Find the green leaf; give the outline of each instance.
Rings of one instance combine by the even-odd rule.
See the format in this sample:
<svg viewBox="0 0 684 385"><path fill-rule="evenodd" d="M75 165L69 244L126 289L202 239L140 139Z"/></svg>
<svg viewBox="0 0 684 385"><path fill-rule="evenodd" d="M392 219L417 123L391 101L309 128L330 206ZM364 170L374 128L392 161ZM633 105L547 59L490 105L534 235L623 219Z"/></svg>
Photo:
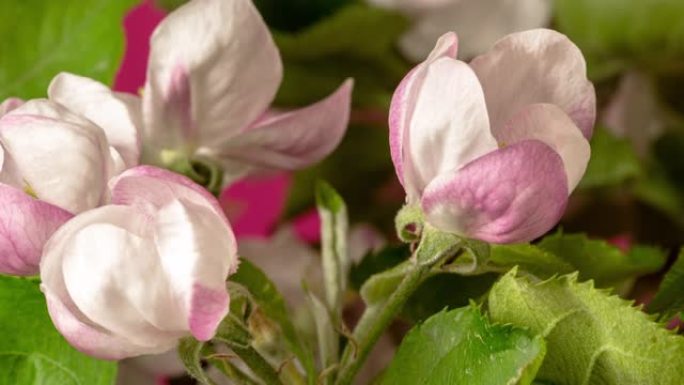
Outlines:
<svg viewBox="0 0 684 385"><path fill-rule="evenodd" d="M361 4L350 4L312 26L295 34L274 32L274 37L285 63L284 79L275 102L281 105L299 105L313 102L329 94L347 78L352 77L357 79L353 97L356 105L387 107L394 89L401 79L409 69L409 65L401 58L394 48L395 42L408 25L404 17L398 14Z"/></svg>
<svg viewBox="0 0 684 385"><path fill-rule="evenodd" d="M333 317L333 321L337 323L341 317L343 296L346 289L347 276L349 268L349 261L347 249L348 227L348 222L346 206L340 195L327 182L319 181L316 187L316 198L319 215L321 219L321 245L322 265L327 307Z"/></svg>
<svg viewBox="0 0 684 385"><path fill-rule="evenodd" d="M444 309L453 309L466 306L472 301L479 302L490 289L500 275L491 273L474 276L466 276L443 273L428 278L411 296L402 309L401 316L413 322L419 322Z"/></svg>
<svg viewBox="0 0 684 385"><path fill-rule="evenodd" d="M586 188L607 187L619 185L631 179L634 179L640 176L642 172L641 162L637 156L633 147L629 140L618 138L613 135L607 130L601 127L597 127L591 140L591 157L584 176L579 185L579 188Z"/></svg>
<svg viewBox="0 0 684 385"><path fill-rule="evenodd" d="M578 284L576 275L558 277L539 283L526 278L516 277L516 270L507 273L492 289L489 298L489 314L494 322L512 324L542 335L546 341L547 351L544 361L537 375L537 380L559 385L618 384L679 384L684 370L684 361L680 359L684 353L684 337L678 336L653 321L650 317L619 297L610 295L605 291L595 289L591 281Z"/></svg>
<svg viewBox="0 0 684 385"><path fill-rule="evenodd" d="M393 385L494 384L530 384L544 356L544 341L539 337L532 337L526 332L509 325L493 325L482 315L477 307L471 306L437 314L412 329L404 339L397 353L383 378L383 384Z"/></svg>
<svg viewBox="0 0 684 385"><path fill-rule="evenodd" d="M307 296L309 307L311 311L316 329L317 339L321 364L321 368L326 369L338 362L339 356L339 336L334 327L336 323L332 318L329 310L323 302L312 293L307 292ZM328 383L332 378L326 378L324 383Z"/></svg>
<svg viewBox="0 0 684 385"><path fill-rule="evenodd" d="M652 1L634 0L557 0L554 4L556 11L557 28L577 44L588 59L590 74L595 78L614 74L628 65L641 65L650 69L676 64L684 55L684 20L681 16L684 12L684 2L677 0L656 0Z"/></svg>
<svg viewBox="0 0 684 385"><path fill-rule="evenodd" d="M556 255L572 265L579 271L580 280L593 279L598 287L605 287L616 286L628 279L658 271L666 261L666 254L661 250L653 247L641 246L632 247L628 253L623 253L616 247L602 240L595 240L587 238L585 234L565 234L560 232L546 237L537 245L541 249Z"/></svg>
<svg viewBox="0 0 684 385"><path fill-rule="evenodd" d="M668 318L675 315L676 313L684 311L684 250L682 248L675 263L666 274L661 283L658 291L653 299L647 306L649 312L656 312L663 313L664 318Z"/></svg>
<svg viewBox="0 0 684 385"><path fill-rule="evenodd" d="M247 260L241 258L238 271L230 277L230 281L240 284L247 288L256 303L264 314L279 325L288 347L300 361L310 379L315 378L315 370L313 354L304 344L293 325L283 297L278 291L276 287L270 279L258 268Z"/></svg>
<svg viewBox="0 0 684 385"><path fill-rule="evenodd" d="M576 270L574 266L562 258L537 246L528 244L513 244L511 245L491 245L490 256L486 263L486 270L491 270L504 272L515 266L519 266L523 270L532 274L540 278L548 278L557 274L565 274L570 273Z"/></svg>
<svg viewBox="0 0 684 385"><path fill-rule="evenodd" d="M38 281L19 278L0 276L0 329L2 333L0 340L0 384L43 385L111 385L116 381L116 363L94 359L79 352L72 348L57 331L53 325L47 311L45 299L39 288Z"/></svg>
<svg viewBox="0 0 684 385"><path fill-rule="evenodd" d="M60 72L65 71L71 72L98 80L107 84L111 83L123 52L123 36L122 19L126 11L139 1L133 0L62 0L58 1L40 0L26 0L22 1L0 1L0 53L0 100L10 96L26 98L45 97L49 81Z"/></svg>

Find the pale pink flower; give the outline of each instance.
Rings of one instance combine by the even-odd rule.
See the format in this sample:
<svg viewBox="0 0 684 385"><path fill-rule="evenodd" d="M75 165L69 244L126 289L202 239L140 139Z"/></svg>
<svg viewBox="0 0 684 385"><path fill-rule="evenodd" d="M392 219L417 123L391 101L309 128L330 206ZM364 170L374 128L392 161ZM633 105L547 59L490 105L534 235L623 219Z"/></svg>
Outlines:
<svg viewBox="0 0 684 385"><path fill-rule="evenodd" d="M236 241L230 226L215 198L201 187L183 176L149 166L140 166L126 171L111 181L111 204L82 213L60 227L45 246L40 268L43 291L46 295L49 313L56 327L72 345L83 352L103 359L118 359L145 354L161 353L174 347L179 338L191 335L202 341L212 339L218 325L228 311L229 300L225 285L226 277L237 268Z"/></svg>
<svg viewBox="0 0 684 385"><path fill-rule="evenodd" d="M60 104L45 100L34 100L12 107L0 120L0 273L27 275L36 274L44 243L59 226L74 215L101 205L107 200L107 181L123 167L121 159L116 150L110 148L104 131L91 121L72 113Z"/></svg>
<svg viewBox="0 0 684 385"><path fill-rule="evenodd" d="M651 145L663 132L667 123L667 115L662 107L651 79L645 74L635 71L631 71L623 75L617 90L603 112L603 122L609 131L618 137L628 139L641 156L646 156Z"/></svg>
<svg viewBox="0 0 684 385"><path fill-rule="evenodd" d="M552 0L367 0L371 3L380 7L398 10L413 20L412 27L400 38L399 47L404 55L415 61L422 61L427 57L435 42L442 34L451 31L457 32L463 43L460 49L460 56L470 58L487 50L500 38L511 33L548 25L552 12Z"/></svg>
<svg viewBox="0 0 684 385"><path fill-rule="evenodd" d="M222 166L227 182L262 169L299 169L318 161L333 151L345 133L350 111L352 80L346 81L330 96L310 106L291 111L275 112L268 110L282 80L282 65L279 53L267 27L251 0L192 0L168 15L156 28L151 39L146 83L142 93L142 116L143 162L168 167L194 160L208 160ZM68 106L95 121L102 119L92 100L95 86L78 77L66 76L54 81L50 88L50 97L65 103L64 99L76 100Z"/></svg>
<svg viewBox="0 0 684 385"><path fill-rule="evenodd" d="M595 116L595 95L593 87L586 77L585 61L579 49L562 34L549 30L539 29L509 35L497 42L491 51L475 58L470 64L455 59L457 51L457 36L450 32L441 38L427 60L416 67L405 77L395 92L390 111L390 148L396 172L406 191L408 204L421 206L427 222L442 230L495 243L527 241L539 236L555 225L563 213L568 196L583 176L590 154L588 139L592 133Z"/></svg>

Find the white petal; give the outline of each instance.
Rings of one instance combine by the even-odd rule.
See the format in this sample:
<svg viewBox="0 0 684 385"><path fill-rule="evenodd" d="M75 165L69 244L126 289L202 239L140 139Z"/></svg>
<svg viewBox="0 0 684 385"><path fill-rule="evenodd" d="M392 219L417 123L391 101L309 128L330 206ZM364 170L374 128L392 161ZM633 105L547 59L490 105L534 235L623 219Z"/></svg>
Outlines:
<svg viewBox="0 0 684 385"><path fill-rule="evenodd" d="M100 204L106 188L106 182L113 166L105 136L102 130L85 119L79 119L71 115L60 106L46 101L32 101L4 116L0 121L0 141L5 151L5 157L11 157L17 176L21 178L24 185L16 187L32 190L40 199L76 214ZM44 110L44 115L35 115L30 113L38 109ZM65 115L66 120L58 120L51 117Z"/></svg>
<svg viewBox="0 0 684 385"><path fill-rule="evenodd" d="M136 355L158 353L166 351L175 345L178 332L163 337L163 332L155 329L140 316L140 302L127 302L131 294L138 296L137 301L157 300L159 291L163 293L165 282L156 279L160 267L150 266L150 274L129 284L125 280L135 279L136 269L130 270L134 275L127 278L125 266L118 266L123 261L133 264L146 264L154 253L154 249L138 256L143 261L131 260L131 254L136 252L134 245L126 242L131 239L141 239L135 234L143 233L146 226L144 219L132 208L120 206L104 206L79 215L61 227L48 241L40 266L42 289L46 294L51 316L57 327L74 346L88 354L107 359L119 359ZM151 286L143 295L134 292L141 289L141 285ZM160 311L157 306L147 306L146 312ZM119 291L114 287L118 285L124 288ZM127 330L122 334L113 330ZM169 314L171 320L179 318ZM104 319L104 324L96 321Z"/></svg>
<svg viewBox="0 0 684 385"><path fill-rule="evenodd" d="M453 33L445 33L438 41L427 59L412 69L401 81L394 93L391 102L389 114L389 132L390 152L397 176L407 192L408 202L417 202L420 192L415 183L411 180L411 165L409 159L404 159L407 155L405 145L407 134L415 108L416 102L427 73L428 66L442 57L456 58L458 50L458 37ZM404 161L409 161L405 166ZM408 176L409 180L405 180Z"/></svg>
<svg viewBox="0 0 684 385"><path fill-rule="evenodd" d="M168 281L161 266L152 235L144 229L146 217L134 209L120 206L105 206L76 217L81 226L70 226L69 230L58 234L64 238L63 273L66 287L74 303L89 320L117 335L122 335L139 345L151 347L173 344L187 329L184 317L180 316L180 304L173 295Z"/></svg>
<svg viewBox="0 0 684 385"><path fill-rule="evenodd" d="M67 73L61 73L53 79L48 89L49 98L67 107L72 111L85 117L94 122L104 130L110 145L114 147L122 156L127 167L132 167L138 164L140 153L140 141L138 131L141 127L142 123L140 98L133 95L112 92L108 87L91 79Z"/></svg>
<svg viewBox="0 0 684 385"><path fill-rule="evenodd" d="M251 0L196 0L186 4L172 13L158 26L153 35L143 104L145 127L149 145L189 151L200 145L210 146L227 138L245 128L264 112L274 97L282 77L282 66L277 49L266 26Z"/></svg>
<svg viewBox="0 0 684 385"><path fill-rule="evenodd" d="M481 82L485 95L491 123L494 134L503 127L507 120L529 104L546 103L557 105L570 116L586 138L591 138L596 112L596 98L593 86L586 76L586 64L582 53L566 36L552 30L538 29L512 34L498 41L492 50L474 59L470 64Z"/></svg>
<svg viewBox="0 0 684 385"><path fill-rule="evenodd" d="M182 311L194 336L203 341L212 337L218 324L228 312L228 299L225 287L225 281L237 261L236 246L232 232L223 219L209 208L183 200L171 203L160 210L156 219L156 242L161 259L160 263L173 286L177 297L182 298L184 306ZM196 303L201 296L201 304Z"/></svg>
<svg viewBox="0 0 684 385"><path fill-rule="evenodd" d="M420 192L438 175L458 169L467 163L497 148L497 144L489 130L489 123L483 94L478 79L467 64L450 58L440 58L428 67L426 77L419 92L409 126L408 139L408 152L413 176L409 179Z"/></svg>

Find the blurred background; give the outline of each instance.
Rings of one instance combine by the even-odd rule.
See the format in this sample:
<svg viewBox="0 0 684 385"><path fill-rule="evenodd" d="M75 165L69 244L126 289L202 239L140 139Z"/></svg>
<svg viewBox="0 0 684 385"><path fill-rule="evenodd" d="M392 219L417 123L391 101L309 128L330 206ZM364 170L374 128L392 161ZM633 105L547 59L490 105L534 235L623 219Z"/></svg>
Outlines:
<svg viewBox="0 0 684 385"><path fill-rule="evenodd" d="M328 180L346 200L352 224L364 223L379 237L394 242L394 215L403 203L404 193L396 178L389 155L387 117L391 95L403 76L430 51L439 35L453 29L460 37L459 59L468 60L487 50L498 38L515 31L542 27L553 28L569 36L582 49L598 98L598 119L592 143L592 158L584 178L573 196L559 228L568 233L585 233L589 238L606 239L626 251L636 244L656 245L673 261L677 248L684 243L684 0L254 0L273 33L284 62L284 79L274 105L284 109L314 102L332 92L348 76L356 79L350 127L341 145L329 158L309 169L294 173L272 173L238 182L221 193L221 202L241 239L268 238L287 225L298 238L313 245L319 241L317 214L314 208L313 186L318 179ZM63 70L98 79L120 91L138 93L144 82L150 34L166 13L185 2L178 0L59 0L0 0L0 100L12 96L26 98L43 97L51 77ZM657 286L661 275L658 271L639 280L628 295L644 302Z"/></svg>

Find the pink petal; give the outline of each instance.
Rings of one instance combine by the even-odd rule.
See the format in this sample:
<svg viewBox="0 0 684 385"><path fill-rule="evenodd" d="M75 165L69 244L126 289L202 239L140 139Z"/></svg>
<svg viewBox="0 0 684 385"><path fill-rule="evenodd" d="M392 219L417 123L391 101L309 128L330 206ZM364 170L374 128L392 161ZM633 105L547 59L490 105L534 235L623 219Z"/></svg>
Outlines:
<svg viewBox="0 0 684 385"><path fill-rule="evenodd" d="M593 85L586 77L586 63L580 50L566 36L554 31L545 29L536 29L509 35L498 41L491 51L476 58L470 63L481 82L486 99L493 131L496 137L510 118L529 104L546 103L557 105L571 117L587 139L591 137L596 114L596 98Z"/></svg>
<svg viewBox="0 0 684 385"><path fill-rule="evenodd" d="M391 156L398 177L403 186L405 177L404 164L404 137L412 117L413 109L415 105L418 94L426 75L428 65L439 58L446 57L456 58L458 46L458 37L453 33L447 33L439 39L433 51L427 60L417 66L405 76L395 91L391 103L389 115L389 131Z"/></svg>
<svg viewBox="0 0 684 385"><path fill-rule="evenodd" d="M458 171L445 174L435 179L426 189L421 203L427 219L432 225L442 230L451 232L493 243L510 243L528 241L540 236L553 227L561 217L567 202L567 184L561 157L547 145L537 140L527 140L497 150L473 161Z"/></svg>
<svg viewBox="0 0 684 385"><path fill-rule="evenodd" d="M212 146L234 135L254 121L265 111L275 95L282 77L282 66L278 51L266 26L251 0L200 0L187 3L168 15L159 25L152 36L146 84L143 99L144 120L149 143L160 148L188 149L178 145L186 144L192 150L194 146ZM183 133L193 131L194 142L183 143ZM169 111L182 106L183 110L169 116Z"/></svg>
<svg viewBox="0 0 684 385"><path fill-rule="evenodd" d="M574 122L557 106L549 104L534 104L526 107L508 121L503 129L498 131L497 141L505 145L510 145L524 140L535 139L544 142L559 154L563 161L568 182L569 192L573 190L582 178L588 164L591 152L589 143L578 129Z"/></svg>
<svg viewBox="0 0 684 385"><path fill-rule="evenodd" d="M163 169L151 166L139 166L126 171L110 182L112 204L128 205L145 204L151 204L158 208L166 205L172 201L183 198L211 208L228 223L222 208L215 197L204 188L185 176Z"/></svg>
<svg viewBox="0 0 684 385"><path fill-rule="evenodd" d="M22 105L25 102L21 99L12 97L5 100L1 103L0 104L0 117L1 117L6 114Z"/></svg>
<svg viewBox="0 0 684 385"><path fill-rule="evenodd" d="M330 96L312 105L296 110L276 115L261 121L247 131L217 146L217 158L243 163L245 167L260 169L283 169L290 170L303 168L319 161L332 152L338 145L345 133L349 119L353 81L348 79Z"/></svg>
<svg viewBox="0 0 684 385"><path fill-rule="evenodd" d="M206 287L200 284L194 284L193 289L189 321L189 327L194 337L201 341L208 341L213 337L219 324L227 314L229 301L228 295L225 290L217 290Z"/></svg>
<svg viewBox="0 0 684 385"><path fill-rule="evenodd" d="M0 183L0 273L19 275L30 275L37 274L44 244L54 231L74 215L56 206L32 198L23 192L10 186Z"/></svg>

